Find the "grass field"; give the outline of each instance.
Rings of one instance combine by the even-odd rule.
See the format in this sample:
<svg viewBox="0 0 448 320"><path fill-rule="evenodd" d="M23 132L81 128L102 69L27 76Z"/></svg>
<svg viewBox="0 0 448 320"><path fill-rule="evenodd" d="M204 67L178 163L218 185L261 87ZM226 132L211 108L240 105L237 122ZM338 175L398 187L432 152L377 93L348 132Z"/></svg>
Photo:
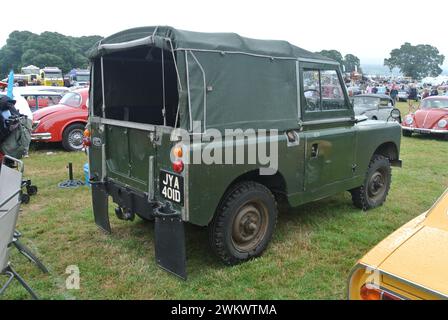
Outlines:
<svg viewBox="0 0 448 320"><path fill-rule="evenodd" d="M16 268L43 299L330 299L346 299L346 280L351 269L357 260L379 241L406 222L428 209L448 185L448 175L446 158L448 142L433 137L413 137L402 139L403 169L394 168L392 186L388 200L383 207L364 213L353 207L348 193L342 194L297 208L280 215L278 225L270 246L261 258L233 267L225 267L211 254L207 244L207 229L187 226L188 282L181 281L158 268L154 260L153 237L153 224L136 219L133 223L121 221L111 214L113 234L109 236L102 234L95 226L92 215L89 189L85 187L75 190L62 190L57 187L58 183L67 178L67 162L73 162L77 178L83 179L82 166L87 161L84 153L68 153L59 148L34 150L25 162L27 174L39 188L39 194L31 199L31 204L22 206L23 210L19 218L18 228L24 235L23 242L30 246L40 256L51 271L50 275L42 274L14 250L11 259ZM69 290L65 289L66 268L71 265L79 266L80 273L80 290ZM16 282L2 298L7 299L29 299L27 294ZM402 111L406 110L405 104L400 104Z"/></svg>

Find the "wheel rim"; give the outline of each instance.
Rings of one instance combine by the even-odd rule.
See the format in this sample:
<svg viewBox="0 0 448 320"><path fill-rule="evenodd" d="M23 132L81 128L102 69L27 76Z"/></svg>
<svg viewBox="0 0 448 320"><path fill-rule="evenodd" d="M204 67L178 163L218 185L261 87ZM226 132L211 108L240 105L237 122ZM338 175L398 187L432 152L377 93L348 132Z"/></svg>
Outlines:
<svg viewBox="0 0 448 320"><path fill-rule="evenodd" d="M260 201L252 201L241 206L234 218L232 230L232 241L235 248L241 252L247 252L255 250L264 238L267 232L269 215L268 214L268 210L264 204Z"/></svg>
<svg viewBox="0 0 448 320"><path fill-rule="evenodd" d="M75 129L71 131L70 132L68 136L68 142L69 146L73 149L80 149L82 148L83 138L83 131L80 129Z"/></svg>
<svg viewBox="0 0 448 320"><path fill-rule="evenodd" d="M377 171L370 177L368 187L368 194L369 198L376 201L382 198L386 190L388 180L384 169L381 169Z"/></svg>

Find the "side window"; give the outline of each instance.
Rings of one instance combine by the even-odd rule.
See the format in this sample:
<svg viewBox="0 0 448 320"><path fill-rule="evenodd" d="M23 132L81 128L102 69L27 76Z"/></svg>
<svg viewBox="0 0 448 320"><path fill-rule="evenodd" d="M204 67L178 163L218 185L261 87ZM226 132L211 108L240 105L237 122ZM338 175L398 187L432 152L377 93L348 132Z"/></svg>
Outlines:
<svg viewBox="0 0 448 320"><path fill-rule="evenodd" d="M380 105L378 106L383 107L387 107L391 106L391 102L387 99L381 99L380 101Z"/></svg>
<svg viewBox="0 0 448 320"><path fill-rule="evenodd" d="M26 96L26 99L28 103L29 107L35 107L36 105L36 101L34 97L32 96Z"/></svg>
<svg viewBox="0 0 448 320"><path fill-rule="evenodd" d="M320 72L321 76L322 96L322 111L338 110L342 110L347 108L342 88L337 72L334 70L325 70Z"/></svg>
<svg viewBox="0 0 448 320"><path fill-rule="evenodd" d="M303 107L305 119L319 119L327 117L342 117L348 115L349 108L350 104L346 101L346 97L338 72L333 69L322 69L312 66L314 67L302 69L303 93Z"/></svg>
<svg viewBox="0 0 448 320"><path fill-rule="evenodd" d="M320 78L319 71L317 70L304 69L303 74L303 87L304 85L303 91L305 99L306 104L305 105L305 112L316 112L321 110L321 97Z"/></svg>

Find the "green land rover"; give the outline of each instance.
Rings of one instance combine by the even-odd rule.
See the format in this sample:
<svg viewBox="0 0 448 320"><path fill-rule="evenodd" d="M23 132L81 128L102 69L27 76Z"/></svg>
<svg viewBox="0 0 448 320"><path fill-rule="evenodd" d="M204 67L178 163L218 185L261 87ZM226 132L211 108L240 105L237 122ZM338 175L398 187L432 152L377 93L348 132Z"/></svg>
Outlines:
<svg viewBox="0 0 448 320"><path fill-rule="evenodd" d="M391 184L391 166L402 166L399 160L401 129L396 121L372 121L356 118L345 88L338 63L285 42L248 39L232 33L202 33L179 30L169 27L143 27L120 32L101 41L90 51L91 67L90 115L86 143L89 147L90 174L95 222L104 231L111 232L108 205L109 195L117 205L115 212L120 219L133 220L136 215L148 220L155 220L155 253L157 262L162 268L186 279L185 223L208 227L211 248L225 264L235 264L261 255L268 245L274 230L280 205L297 206L345 191L351 192L354 205L364 210L380 206L385 200ZM397 117L396 110L391 115L391 119Z"/></svg>

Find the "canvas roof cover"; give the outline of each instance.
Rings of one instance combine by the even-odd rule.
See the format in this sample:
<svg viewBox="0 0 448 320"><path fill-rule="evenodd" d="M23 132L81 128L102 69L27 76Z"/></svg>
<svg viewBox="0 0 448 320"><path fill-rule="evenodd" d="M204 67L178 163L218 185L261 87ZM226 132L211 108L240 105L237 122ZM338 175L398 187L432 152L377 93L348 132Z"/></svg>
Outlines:
<svg viewBox="0 0 448 320"><path fill-rule="evenodd" d="M299 112L299 99L297 67L299 60L311 60L339 67L333 60L297 47L285 41L273 40L261 40L245 38L233 33L207 33L178 30L171 27L154 26L137 28L123 31L102 40L88 53L92 60L101 56L139 46L152 46L174 51L179 72L180 88L179 110L182 127L192 129L193 121L202 121L202 128L215 128L219 129L232 128L255 128L287 130L297 127Z"/></svg>

